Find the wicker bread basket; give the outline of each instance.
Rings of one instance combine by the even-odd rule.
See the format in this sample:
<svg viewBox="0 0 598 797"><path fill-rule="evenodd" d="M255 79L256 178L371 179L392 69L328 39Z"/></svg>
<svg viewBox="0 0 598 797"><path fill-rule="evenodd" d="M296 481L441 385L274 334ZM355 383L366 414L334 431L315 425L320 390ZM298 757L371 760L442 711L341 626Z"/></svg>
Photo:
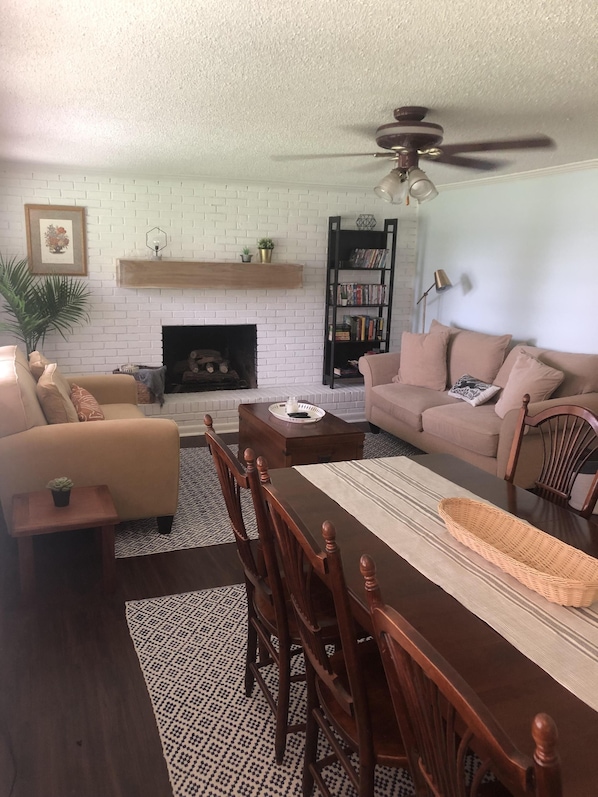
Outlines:
<svg viewBox="0 0 598 797"><path fill-rule="evenodd" d="M582 607L588 606L598 599L598 560L559 540L523 521L493 506L465 498L445 498L440 501L438 510L450 533L459 541L550 601L561 605Z"/></svg>

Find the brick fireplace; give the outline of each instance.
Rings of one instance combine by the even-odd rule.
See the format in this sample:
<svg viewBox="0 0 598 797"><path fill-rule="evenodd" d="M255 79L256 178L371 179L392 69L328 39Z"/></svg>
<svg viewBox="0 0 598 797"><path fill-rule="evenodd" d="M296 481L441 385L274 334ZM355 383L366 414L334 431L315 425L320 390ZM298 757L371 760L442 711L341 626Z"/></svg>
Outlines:
<svg viewBox="0 0 598 797"><path fill-rule="evenodd" d="M162 327L163 363L166 367L166 393L188 393L221 390L239 390L257 388L257 326L253 324L233 324L229 325L168 325Z"/></svg>

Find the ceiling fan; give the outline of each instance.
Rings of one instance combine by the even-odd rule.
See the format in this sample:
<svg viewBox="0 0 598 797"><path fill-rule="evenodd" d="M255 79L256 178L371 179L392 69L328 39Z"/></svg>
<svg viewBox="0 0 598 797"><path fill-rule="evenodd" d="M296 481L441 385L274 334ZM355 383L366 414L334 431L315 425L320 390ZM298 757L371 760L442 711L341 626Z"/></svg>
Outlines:
<svg viewBox="0 0 598 797"><path fill-rule="evenodd" d="M374 190L379 197L397 205L410 195L421 203L435 197L438 193L433 183L419 167L419 159L433 160L443 164L485 171L489 171L498 167L498 163L480 158L462 157L463 153L485 152L515 149L545 148L554 146L554 141L546 135L442 145L444 129L438 124L423 121L429 109L419 106L405 106L394 109L395 122L381 125L375 132L375 141L385 152L295 156L291 159L304 159L334 157L372 156L376 158L389 158L395 163L391 172L381 180Z"/></svg>

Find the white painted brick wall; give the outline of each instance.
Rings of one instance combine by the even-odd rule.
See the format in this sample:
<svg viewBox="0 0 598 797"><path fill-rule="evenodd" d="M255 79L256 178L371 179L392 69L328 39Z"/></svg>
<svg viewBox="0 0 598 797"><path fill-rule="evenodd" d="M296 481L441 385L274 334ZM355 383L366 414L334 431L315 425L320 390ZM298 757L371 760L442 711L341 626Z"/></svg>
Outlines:
<svg viewBox="0 0 598 797"><path fill-rule="evenodd" d="M369 192L208 181L91 174L69 174L11 169L0 174L0 250L5 257L27 255L24 209L26 203L85 206L88 250L88 281L93 294L90 325L78 327L66 342L58 334L47 338L42 348L47 357L56 358L65 373L108 372L128 362L156 365L162 364L162 324L256 324L258 332L258 388L280 385L321 383L328 217L340 214L344 228L353 227L359 213L374 213L380 227L384 218L399 218L391 348L398 349L402 331L411 329L416 261L417 215L415 206L388 206ZM297 290L223 290L125 289L116 286L116 262L119 258L150 257L145 241L146 232L157 225L169 235L163 259L220 260L238 261L243 245L256 250L257 239L265 234L276 240L273 261L304 264L304 286ZM0 344L14 342L0 333Z"/></svg>

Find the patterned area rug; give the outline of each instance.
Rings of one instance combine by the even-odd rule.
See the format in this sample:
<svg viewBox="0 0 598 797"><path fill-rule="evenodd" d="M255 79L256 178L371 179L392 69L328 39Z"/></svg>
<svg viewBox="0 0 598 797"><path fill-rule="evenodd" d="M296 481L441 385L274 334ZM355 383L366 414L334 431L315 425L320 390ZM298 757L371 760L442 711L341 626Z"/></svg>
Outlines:
<svg viewBox="0 0 598 797"><path fill-rule="evenodd" d="M117 526L115 547L117 558L145 555L232 542L232 535L218 480L208 448L181 448L181 475L178 508L171 533L167 535L158 535L155 518L127 522ZM381 432L377 434L365 434L364 458L410 455L423 453L418 449L387 433ZM250 507L249 495L243 497ZM236 446L230 446L236 454ZM248 512L246 517L251 518L252 513Z"/></svg>
<svg viewBox="0 0 598 797"><path fill-rule="evenodd" d="M304 742L304 733L289 735L284 763L279 766L274 763L274 726L272 714L257 685L251 697L246 697L243 689L244 655L246 644L246 599L244 585L235 586L130 602L126 603L126 617L154 710L174 797L251 797L288 797L301 794L301 772ZM414 794L411 779L405 771L377 768L376 795L392 797L409 797ZM342 795L354 793L345 774L338 769L328 768L328 781L334 794ZM292 684L291 711L297 721L302 721L304 708L304 683Z"/></svg>

